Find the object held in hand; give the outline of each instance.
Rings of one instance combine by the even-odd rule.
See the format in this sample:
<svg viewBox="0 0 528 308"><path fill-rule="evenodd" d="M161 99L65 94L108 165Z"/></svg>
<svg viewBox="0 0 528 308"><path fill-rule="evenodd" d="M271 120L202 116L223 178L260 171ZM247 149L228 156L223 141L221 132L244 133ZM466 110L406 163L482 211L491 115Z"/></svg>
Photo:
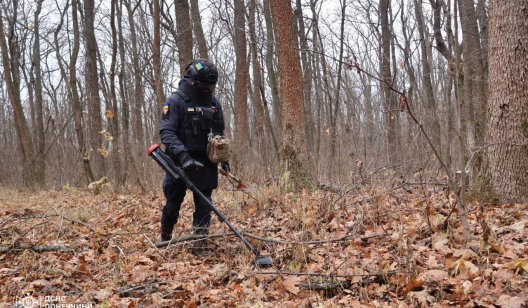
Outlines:
<svg viewBox="0 0 528 308"><path fill-rule="evenodd" d="M230 166L228 162L222 162L221 165L222 170L226 172L226 173L230 173L231 171Z"/></svg>
<svg viewBox="0 0 528 308"><path fill-rule="evenodd" d="M207 154L210 161L215 164L222 162L227 162L229 159L229 140L221 135L210 135L207 146Z"/></svg>

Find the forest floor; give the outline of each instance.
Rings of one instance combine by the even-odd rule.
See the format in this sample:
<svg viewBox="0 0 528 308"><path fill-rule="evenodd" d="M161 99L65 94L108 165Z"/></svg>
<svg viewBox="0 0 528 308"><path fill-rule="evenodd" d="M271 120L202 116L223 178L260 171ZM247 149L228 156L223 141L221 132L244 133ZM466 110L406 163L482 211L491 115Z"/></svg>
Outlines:
<svg viewBox="0 0 528 308"><path fill-rule="evenodd" d="M528 204L507 204L500 207L475 202L468 206L469 240L465 238L456 209L449 217L454 202L453 197L438 187L415 186L392 188L354 186L297 193L284 193L276 186L253 188L249 194L224 188L214 193L215 203L231 222L250 237L250 242L275 260L274 266L266 269L255 268L250 261L254 258L236 237L229 235L229 229L215 217L209 234L225 234L208 240L208 255L196 258L189 250L192 241L176 243L164 248L156 248L153 244L159 240L160 213L164 200L160 190L141 194L122 194L108 190L94 196L91 191L66 187L59 191L23 192L0 188L0 240L3 251L0 255L0 307L11 307L17 300L22 303L94 303L93 307L217 307L360 307L454 306L503 307L527 307L528 296ZM190 235L193 205L188 193L174 234L176 238ZM61 250L44 252L34 251L48 247Z"/></svg>

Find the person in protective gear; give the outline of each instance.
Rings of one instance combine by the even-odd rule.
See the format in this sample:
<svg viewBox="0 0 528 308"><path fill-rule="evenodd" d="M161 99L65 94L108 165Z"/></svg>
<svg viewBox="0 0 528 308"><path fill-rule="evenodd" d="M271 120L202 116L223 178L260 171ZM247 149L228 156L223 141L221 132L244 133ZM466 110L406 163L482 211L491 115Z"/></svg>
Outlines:
<svg viewBox="0 0 528 308"><path fill-rule="evenodd" d="M170 96L163 105L160 129L161 142L166 146L166 152L185 172L202 193L210 200L212 192L218 185L218 176L217 165L208 160L206 149L209 135L224 135L224 122L221 104L213 94L218 78L218 71L215 65L204 59L196 59L188 65L179 83L179 89ZM178 220L180 208L186 193L186 184L181 180L174 180L168 173L163 180L163 190L166 200L161 219L161 241L171 240L174 226ZM208 205L195 194L193 194L195 207L193 218L193 233L198 234L207 234L211 219L211 210ZM191 251L195 254L200 254L203 250L203 241L197 241ZM222 163L221 167L225 170L230 170L229 163Z"/></svg>

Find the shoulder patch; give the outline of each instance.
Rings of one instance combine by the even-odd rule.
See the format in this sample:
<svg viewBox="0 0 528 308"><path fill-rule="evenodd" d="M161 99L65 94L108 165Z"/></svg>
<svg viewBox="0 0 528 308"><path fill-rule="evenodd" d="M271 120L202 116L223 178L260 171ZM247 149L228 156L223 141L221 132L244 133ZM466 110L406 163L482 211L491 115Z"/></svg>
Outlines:
<svg viewBox="0 0 528 308"><path fill-rule="evenodd" d="M169 104L168 102L164 104L162 110L163 114L166 115L169 113Z"/></svg>

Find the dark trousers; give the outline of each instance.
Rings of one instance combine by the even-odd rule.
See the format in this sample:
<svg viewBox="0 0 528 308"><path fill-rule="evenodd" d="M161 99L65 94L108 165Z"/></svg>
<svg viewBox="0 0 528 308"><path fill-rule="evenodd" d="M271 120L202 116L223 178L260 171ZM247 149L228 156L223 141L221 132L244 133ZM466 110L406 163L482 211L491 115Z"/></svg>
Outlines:
<svg viewBox="0 0 528 308"><path fill-rule="evenodd" d="M166 176L163 182L163 189L166 200L166 203L162 211L161 224L161 232L164 234L171 235L174 226L177 222L179 215L180 208L186 194L187 189L185 185L182 181L175 181L167 176ZM197 194L193 193L195 208L193 215L193 229L205 230L209 227L211 219L211 209L208 204L201 199ZM211 200L212 189L200 191L210 200Z"/></svg>

